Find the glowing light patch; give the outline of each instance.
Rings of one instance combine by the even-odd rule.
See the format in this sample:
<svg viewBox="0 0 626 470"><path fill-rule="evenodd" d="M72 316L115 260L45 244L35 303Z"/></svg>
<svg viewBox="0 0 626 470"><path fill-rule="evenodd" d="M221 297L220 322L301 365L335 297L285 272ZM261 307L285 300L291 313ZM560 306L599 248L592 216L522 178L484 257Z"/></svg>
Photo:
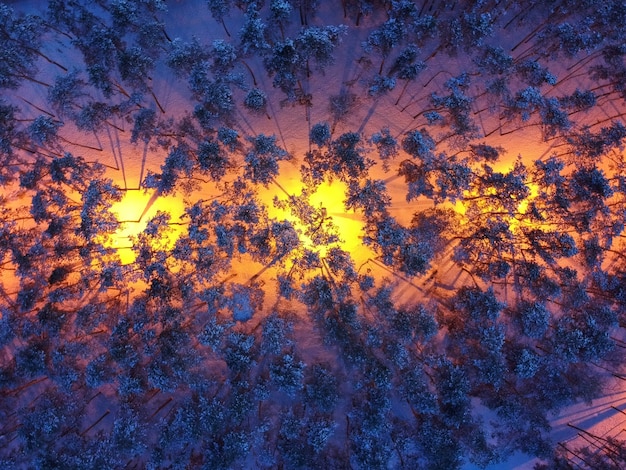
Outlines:
<svg viewBox="0 0 626 470"><path fill-rule="evenodd" d="M272 193L263 191L259 195L262 202L268 206L270 216L279 220L289 220L300 233L300 240L303 246L317 252L324 257L329 247L337 246L350 253L354 261L366 259L372 255L370 250L363 246L361 236L364 225L361 219L361 214L346 211L344 205L346 186L340 181L336 180L331 183L323 182L306 200L306 204L319 214L324 214L324 220L335 227L327 232L337 234L341 241L325 245L314 242L306 233L309 228L296 214L295 216L289 208L283 209L274 207L272 200L275 194L281 200L287 200L289 196L301 196L304 186L295 175L291 178L282 178L278 184L280 192L276 193L275 188L271 188Z"/></svg>
<svg viewBox="0 0 626 470"><path fill-rule="evenodd" d="M535 224L528 218L527 213L528 207L530 203L538 196L539 192L539 188L537 184L533 183L528 183L527 186L529 189L529 193L527 197L519 203L518 208L518 214L519 214L517 218L512 218L509 225L510 230L514 232L518 230L523 227L531 227Z"/></svg>
<svg viewBox="0 0 626 470"><path fill-rule="evenodd" d="M364 224L359 213L349 212L346 211L344 205L346 185L339 181L333 181L333 184L325 182L319 186L316 192L310 196L310 201L312 206L317 207L321 206L326 208L328 216L332 218L333 223L337 227L339 235L342 241L341 248L346 251L351 253L353 260L370 257L369 250L363 246L361 237Z"/></svg>
<svg viewBox="0 0 626 470"><path fill-rule="evenodd" d="M184 211L184 203L180 198L172 196L162 196L155 192L144 192L144 190L137 190L127 189L121 201L112 205L111 212L115 214L120 226L112 238L110 247L117 249L118 253L123 264L132 264L135 260L135 254L132 248L131 237L137 235L145 230L148 221L157 214L157 210L169 213L171 217L171 222L177 222ZM181 230L180 225L172 225L173 229L168 235L167 246L172 247L180 234Z"/></svg>

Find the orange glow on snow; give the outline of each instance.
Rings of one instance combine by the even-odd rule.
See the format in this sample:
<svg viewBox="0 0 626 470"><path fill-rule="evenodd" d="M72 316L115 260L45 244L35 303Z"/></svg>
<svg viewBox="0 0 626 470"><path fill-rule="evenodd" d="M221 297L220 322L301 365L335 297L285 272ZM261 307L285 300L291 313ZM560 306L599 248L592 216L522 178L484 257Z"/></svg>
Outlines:
<svg viewBox="0 0 626 470"><path fill-rule="evenodd" d="M162 211L170 214L172 223L177 223L184 210L184 203L180 198L169 196L163 196L157 195L153 192L144 192L144 190L129 190L125 190L125 196L111 207L111 212L115 214L118 221L121 225L111 239L111 247L116 248L123 264L129 264L135 262L135 254L132 249L131 237L136 236L145 230L148 221L156 215L157 211ZM169 233L165 244L170 248L174 245L181 231L180 225L169 225L172 229Z"/></svg>

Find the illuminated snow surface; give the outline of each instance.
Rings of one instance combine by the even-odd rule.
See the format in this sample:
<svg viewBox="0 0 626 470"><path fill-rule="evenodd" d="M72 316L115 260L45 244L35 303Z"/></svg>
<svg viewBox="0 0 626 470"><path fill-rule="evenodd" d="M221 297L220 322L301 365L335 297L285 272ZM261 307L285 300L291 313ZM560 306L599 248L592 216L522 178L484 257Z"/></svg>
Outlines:
<svg viewBox="0 0 626 470"><path fill-rule="evenodd" d="M606 454L605 437L621 435L626 416L620 364L626 299L623 240L626 181L624 155L624 8L620 2L568 2L568 7L545 2L219 1L207 3L228 8L222 21L213 17L205 1L124 0L87 2L55 0L49 13L39 13L40 2L9 2L18 19L23 11L43 15L33 34L3 6L1 151L3 192L0 243L0 394L0 466L51 468L452 468L529 469L554 448L572 463L593 468L590 459ZM19 58L32 56L34 64L21 66Z"/></svg>

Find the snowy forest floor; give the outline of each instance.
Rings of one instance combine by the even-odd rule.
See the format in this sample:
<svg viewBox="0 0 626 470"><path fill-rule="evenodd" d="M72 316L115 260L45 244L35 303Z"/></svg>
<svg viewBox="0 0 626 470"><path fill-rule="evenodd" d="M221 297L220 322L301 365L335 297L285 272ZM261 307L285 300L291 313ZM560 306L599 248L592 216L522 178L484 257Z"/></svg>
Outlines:
<svg viewBox="0 0 626 470"><path fill-rule="evenodd" d="M619 80L625 69L615 11L587 15L527 2L360 1L242 2L172 1L163 12L160 1L53 1L36 59L37 75L0 71L20 83L2 92L3 101L20 109L4 125L3 167L5 232L18 234L3 249L1 330L6 423L0 436L12 443L0 457L24 466L34 441L79 432L86 442L102 438L111 452L121 444L126 465L171 465L183 455L191 465L261 468L306 466L296 448L332 468L447 468L526 469L548 457L543 437L576 463L578 448L592 446L600 455L607 435L622 439L626 413L620 351L624 349L623 236L626 178L623 152L625 100ZM78 421L47 416L58 392L84 400ZM320 370L337 380L338 397L330 408L315 395ZM50 242L54 220L72 220L58 229L72 249ZM18 12L41 14L39 2L8 2ZM62 420L49 430L23 431L37 419ZM230 7L222 22L212 16L207 5ZM398 326L407 310L411 315L409 336ZM134 425L142 429L144 441L129 437ZM592 385L607 380L599 396ZM62 160L67 151L83 161ZM565 38L574 23L579 36ZM541 427L544 412L552 429ZM462 448L476 453L464 460ZM215 435L210 444L197 437ZM167 456L154 450L167 445Z"/></svg>

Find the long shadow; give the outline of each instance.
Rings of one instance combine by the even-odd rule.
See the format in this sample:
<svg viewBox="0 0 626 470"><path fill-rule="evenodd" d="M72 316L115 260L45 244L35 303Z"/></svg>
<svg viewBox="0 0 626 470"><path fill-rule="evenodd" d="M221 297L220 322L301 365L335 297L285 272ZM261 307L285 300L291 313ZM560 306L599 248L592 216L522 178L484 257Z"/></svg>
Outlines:
<svg viewBox="0 0 626 470"><path fill-rule="evenodd" d="M114 141L109 125L105 126L107 134L115 160L116 164L122 172L122 176L124 184L124 189L128 189L126 175L121 148L121 144L119 139L119 135L117 130L115 130L115 141Z"/></svg>
<svg viewBox="0 0 626 470"><path fill-rule="evenodd" d="M146 161L147 161L148 143L145 143L144 146L141 163L140 172L138 183L136 189L140 189L144 174Z"/></svg>
<svg viewBox="0 0 626 470"><path fill-rule="evenodd" d="M141 222L143 218L148 212L152 207L157 200L162 194L161 190L156 190L146 204L146 205L137 222Z"/></svg>
<svg viewBox="0 0 626 470"><path fill-rule="evenodd" d="M375 99L373 103L370 107L363 119L358 131L359 134L363 133L365 127L375 113L376 109L378 106L382 97L378 99Z"/></svg>
<svg viewBox="0 0 626 470"><path fill-rule="evenodd" d="M258 135L248 117L237 107L237 113L239 117L236 122L239 129L243 134L252 135ZM247 128L247 131L244 129Z"/></svg>
<svg viewBox="0 0 626 470"><path fill-rule="evenodd" d="M162 194L161 190L156 190L147 202L138 218L136 219L128 219L118 221L124 223L140 223L146 215L150 210L154 204ZM125 191L138 191L142 189L136 189L126 188Z"/></svg>
<svg viewBox="0 0 626 470"><path fill-rule="evenodd" d="M576 423L576 426L585 430L593 428L593 426L606 421L611 418L619 414L619 412L614 409L610 408L602 412L582 421ZM609 432L616 427L618 427L622 424L619 424L609 430Z"/></svg>
<svg viewBox="0 0 626 470"><path fill-rule="evenodd" d="M618 414L617 410L607 409L605 411L595 414L591 417L582 421L578 421L574 424L569 422L554 428L551 434L553 440L561 442L575 439L576 434L580 434L580 429L589 430L600 423L605 422ZM620 425L617 425L606 432L610 433L610 431Z"/></svg>
<svg viewBox="0 0 626 470"><path fill-rule="evenodd" d="M288 151L288 146L279 121L279 113L275 107L275 102L277 97L282 92L274 88L272 84L268 84L265 73L267 72L263 69L260 74L258 70L255 66L255 70L258 84L260 89L267 90L272 90L268 94L267 106L268 112L267 114L270 118L282 143L283 148ZM240 115L251 130L255 132L252 125L248 119L239 111Z"/></svg>
<svg viewBox="0 0 626 470"><path fill-rule="evenodd" d="M578 406L567 415L560 415L557 419L563 423L553 427L552 433L555 438L561 440L568 439L573 427L569 425L574 423L575 427L587 430L609 419L616 417L620 414L626 414L624 410L626 407L626 398L624 392L618 392L604 397L616 396L613 400L601 404L596 406L582 409L585 413L580 415ZM624 421L626 421L626 416L624 416L624 420L610 429L609 432L617 427L622 426ZM602 411L593 411L598 409ZM572 418L570 421L568 417Z"/></svg>
<svg viewBox="0 0 626 470"><path fill-rule="evenodd" d="M616 411L620 410L619 404L626 411L626 391L621 391L610 394L604 394L595 400L604 399L610 399L610 401L604 401L600 404L596 405L592 407L586 407L585 410L589 412L584 416L589 416L594 412L590 410L612 406L616 406L617 410ZM566 418L567 416L571 416L575 414L574 411L568 415L562 415L562 418Z"/></svg>

